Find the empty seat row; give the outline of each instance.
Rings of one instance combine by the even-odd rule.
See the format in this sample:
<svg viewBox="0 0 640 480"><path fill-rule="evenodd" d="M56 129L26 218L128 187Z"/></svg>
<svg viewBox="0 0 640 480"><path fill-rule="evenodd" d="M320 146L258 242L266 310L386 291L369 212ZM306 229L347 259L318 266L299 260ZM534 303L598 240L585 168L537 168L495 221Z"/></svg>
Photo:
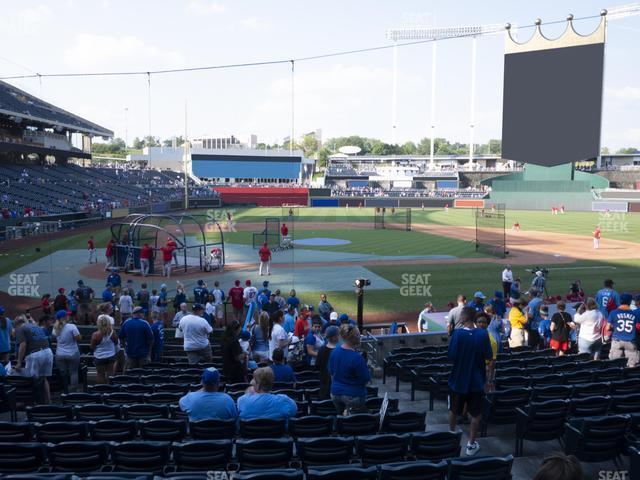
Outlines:
<svg viewBox="0 0 640 480"><path fill-rule="evenodd" d="M305 470L293 468L231 471L218 471L218 478L233 478L237 480L307 480L341 479L358 480L454 480L473 478L489 478L493 480L511 480L512 456L500 457L461 458L438 462L414 461L388 463L372 466L354 465L338 465L312 466ZM78 475L59 473L32 473L27 476L23 474L12 474L1 476L2 480L116 480L198 480L211 477L211 471L177 471L174 466L164 467L163 477L156 475L151 471L117 471L82 473Z"/></svg>
<svg viewBox="0 0 640 480"><path fill-rule="evenodd" d="M146 441L113 442L103 441L74 441L55 444L38 442L12 444L0 442L0 471L4 473L24 473L41 471L44 466L52 471L83 472L97 471L106 466L119 471L145 471L162 472L170 463L177 470L228 470L231 464L237 464L236 469L286 468L291 466L306 468L310 466L344 464L360 462L364 465L373 465L419 459L437 461L458 456L460 451L460 435L447 432L433 432L416 435L384 435L349 437L324 437L299 439L295 441L290 438L267 439L213 440L202 440L186 442Z"/></svg>
<svg viewBox="0 0 640 480"><path fill-rule="evenodd" d="M188 435L197 439L231 438L236 435L249 438L285 436L289 434L295 437L303 437L329 435L360 435L375 434L379 432L398 433L423 432L426 427L426 414L422 412L387 413L381 426L379 416L375 414L355 414L344 417L320 416L314 415L292 418L288 421L271 419L211 419L192 422L187 423L186 418L179 418L166 406L157 405L153 410L147 405L134 405L131 409L113 410L100 408L88 412L82 407L75 414L76 420L51 420L54 416L35 415L30 418L49 419L45 422L0 422L0 442L26 442L34 440L49 442L69 441L90 438L97 440L128 440L138 436L147 439L181 440ZM169 412L174 418L168 418Z"/></svg>

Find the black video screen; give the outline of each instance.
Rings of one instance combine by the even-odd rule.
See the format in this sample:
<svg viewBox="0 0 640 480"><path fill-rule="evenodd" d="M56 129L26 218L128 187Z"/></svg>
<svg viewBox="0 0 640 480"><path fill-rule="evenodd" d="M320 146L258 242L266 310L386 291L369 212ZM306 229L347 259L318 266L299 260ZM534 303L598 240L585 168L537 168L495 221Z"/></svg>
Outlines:
<svg viewBox="0 0 640 480"><path fill-rule="evenodd" d="M544 166L552 166L594 158L599 156L602 106L604 43L506 54L504 62L503 120L502 131L502 158Z"/></svg>

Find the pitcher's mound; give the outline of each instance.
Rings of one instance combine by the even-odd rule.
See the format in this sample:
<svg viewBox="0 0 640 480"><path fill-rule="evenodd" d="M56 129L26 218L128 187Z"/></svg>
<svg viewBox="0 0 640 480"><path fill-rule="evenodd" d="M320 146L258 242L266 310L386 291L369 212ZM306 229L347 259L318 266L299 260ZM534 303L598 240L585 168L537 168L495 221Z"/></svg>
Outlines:
<svg viewBox="0 0 640 480"><path fill-rule="evenodd" d="M305 246L334 246L350 244L352 241L341 239L331 238L317 237L309 238L297 240L293 241L294 245Z"/></svg>

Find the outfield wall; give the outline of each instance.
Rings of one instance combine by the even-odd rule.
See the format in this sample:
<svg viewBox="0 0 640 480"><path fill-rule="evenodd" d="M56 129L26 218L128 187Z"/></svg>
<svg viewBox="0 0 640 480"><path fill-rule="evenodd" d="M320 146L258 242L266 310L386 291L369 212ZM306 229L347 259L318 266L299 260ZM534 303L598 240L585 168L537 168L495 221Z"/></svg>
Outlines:
<svg viewBox="0 0 640 480"><path fill-rule="evenodd" d="M247 204L261 206L281 206L285 204L294 205L302 205L307 206L309 201L309 188L269 187L260 188L248 187L215 187L214 190L219 194L223 204Z"/></svg>

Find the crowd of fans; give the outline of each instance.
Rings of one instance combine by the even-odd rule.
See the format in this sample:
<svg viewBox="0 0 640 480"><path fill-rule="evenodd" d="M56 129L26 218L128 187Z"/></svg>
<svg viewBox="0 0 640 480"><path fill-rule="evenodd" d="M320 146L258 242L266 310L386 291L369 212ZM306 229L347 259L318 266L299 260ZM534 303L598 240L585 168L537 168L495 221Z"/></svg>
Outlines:
<svg viewBox="0 0 640 480"><path fill-rule="evenodd" d="M482 198L487 194L488 190L484 189L473 189L469 188L463 189L428 189L406 188L397 188L385 189L381 187L373 187L369 186L359 187L349 187L347 188L334 185L331 188L331 197L380 197L393 198L397 197L402 198Z"/></svg>

